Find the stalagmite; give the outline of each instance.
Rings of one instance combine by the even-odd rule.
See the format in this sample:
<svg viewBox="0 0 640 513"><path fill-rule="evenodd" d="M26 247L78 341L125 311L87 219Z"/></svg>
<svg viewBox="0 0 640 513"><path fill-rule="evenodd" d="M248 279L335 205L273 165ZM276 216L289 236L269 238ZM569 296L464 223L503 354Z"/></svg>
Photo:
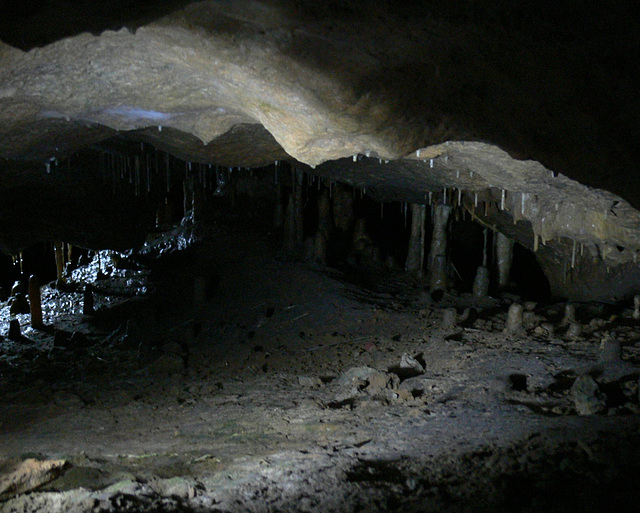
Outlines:
<svg viewBox="0 0 640 513"><path fill-rule="evenodd" d="M582 328L581 324L576 322L571 322L565 334L565 338L569 340L575 340L579 339L582 333Z"/></svg>
<svg viewBox="0 0 640 513"><path fill-rule="evenodd" d="M423 258L424 254L423 249L424 246L425 232L426 206L421 204L411 204L412 219L411 224L411 231L408 248L405 269L408 272L421 274L423 269Z"/></svg>
<svg viewBox="0 0 640 513"><path fill-rule="evenodd" d="M622 350L620 342L615 336L616 335L607 333L601 341L600 348L599 361L602 363L617 363L622 361Z"/></svg>
<svg viewBox="0 0 640 513"><path fill-rule="evenodd" d="M65 279L63 274L64 268L64 243L60 241L56 241L54 244L55 260L56 264L57 280L57 285L65 283Z"/></svg>
<svg viewBox="0 0 640 513"><path fill-rule="evenodd" d="M21 340L22 336L21 333L21 328L20 323L18 319L12 319L9 324L8 337L10 340L17 341Z"/></svg>
<svg viewBox="0 0 640 513"><path fill-rule="evenodd" d="M446 236L448 220L452 210L451 206L440 203L436 205L434 215L432 240L428 260L428 271L431 291L440 290L445 291L447 279L446 261L447 241Z"/></svg>
<svg viewBox="0 0 640 513"><path fill-rule="evenodd" d="M640 295L635 295L634 298L634 307L633 318L637 320L638 319L640 319Z"/></svg>
<svg viewBox="0 0 640 513"><path fill-rule="evenodd" d="M503 289L507 287L509 283L510 276L513 258L513 241L500 232L496 232L496 250L498 273L498 286Z"/></svg>
<svg viewBox="0 0 640 513"><path fill-rule="evenodd" d="M367 262L373 262L376 257L372 238L367 231L366 222L366 218L362 217L357 219L354 226L354 230L352 248L352 255L360 262L366 261Z"/></svg>
<svg viewBox="0 0 640 513"><path fill-rule="evenodd" d="M94 304L92 288L90 284L87 284L83 293L83 315L90 316L94 314Z"/></svg>
<svg viewBox="0 0 640 513"><path fill-rule="evenodd" d="M568 302L565 306L563 319L560 324L561 327L565 327L576 321L575 316L575 305Z"/></svg>
<svg viewBox="0 0 640 513"><path fill-rule="evenodd" d="M442 329L450 329L456 326L458 318L457 312L455 308L446 308L443 312L443 318L441 326Z"/></svg>
<svg viewBox="0 0 640 513"><path fill-rule="evenodd" d="M517 334L523 332L523 305L514 303L509 307L506 325L505 332L509 334Z"/></svg>
<svg viewBox="0 0 640 513"><path fill-rule="evenodd" d="M473 285L473 295L478 298L481 297L487 297L489 289L489 271L487 267L483 266L479 266L477 271Z"/></svg>
<svg viewBox="0 0 640 513"><path fill-rule="evenodd" d="M28 294L29 298L31 321L31 327L36 330L43 330L45 326L44 326L42 313L41 296L39 282L36 276L32 275L29 279Z"/></svg>
<svg viewBox="0 0 640 513"><path fill-rule="evenodd" d="M324 265L327 261L327 236L325 232L318 230L315 236L313 251L313 259L317 262Z"/></svg>

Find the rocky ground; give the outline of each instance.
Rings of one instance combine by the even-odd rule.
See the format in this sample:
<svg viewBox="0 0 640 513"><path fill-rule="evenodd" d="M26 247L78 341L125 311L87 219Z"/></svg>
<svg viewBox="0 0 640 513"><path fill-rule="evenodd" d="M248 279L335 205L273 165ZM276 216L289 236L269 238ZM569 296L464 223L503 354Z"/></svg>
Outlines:
<svg viewBox="0 0 640 513"><path fill-rule="evenodd" d="M96 261L74 273L75 292L43 287L46 333L30 329L28 315L18 313L23 338L8 339L9 305L1 307L3 339L0 343L0 511L171 511L264 512L287 511L602 511L632 511L640 496L636 480L640 472L639 391L640 325L629 307L524 303L510 312L523 321L506 319L514 296L480 300L454 292L435 302L417 279L380 269L333 269L298 261L282 251L274 236L235 226L191 246L177 232L146 247L146 255L110 260L103 253L100 277ZM82 283L94 282L95 315L82 315Z"/></svg>

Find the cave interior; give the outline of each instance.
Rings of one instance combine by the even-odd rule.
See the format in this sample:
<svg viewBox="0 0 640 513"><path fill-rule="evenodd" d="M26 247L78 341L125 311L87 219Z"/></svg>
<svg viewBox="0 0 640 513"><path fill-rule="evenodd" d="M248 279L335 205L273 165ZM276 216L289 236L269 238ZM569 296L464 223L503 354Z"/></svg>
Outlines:
<svg viewBox="0 0 640 513"><path fill-rule="evenodd" d="M265 0L100 2L27 0L0 4L0 511L595 511L640 502L634 478L640 471L640 177L638 173L640 24L635 1L586 4L568 0L540 5L507 0L448 2Z"/></svg>

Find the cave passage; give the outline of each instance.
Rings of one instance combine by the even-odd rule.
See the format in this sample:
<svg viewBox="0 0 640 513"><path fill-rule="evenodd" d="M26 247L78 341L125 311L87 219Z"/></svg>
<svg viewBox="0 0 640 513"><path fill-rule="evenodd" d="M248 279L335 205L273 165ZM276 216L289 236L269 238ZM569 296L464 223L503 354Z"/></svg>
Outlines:
<svg viewBox="0 0 640 513"><path fill-rule="evenodd" d="M142 241L133 248L85 247L66 241L41 242L3 260L1 387L2 482L14 483L21 474L33 475L37 488L17 486L2 492L7 507L30 507L38 500L54 512L109 498L104 508L155 511L160 500L167 511L197 511L216 503L231 511L250 503L243 490L261 488L279 511L304 511L305 496L324 510L400 511L427 502L431 511L447 511L481 500L487 512L513 507L539 511L560 502L567 511L584 511L584 476L580 472L560 491L555 485L559 460L585 469L594 463L590 451L599 451L598 471L633 473L637 464L638 361L636 320L640 306L570 302L554 299L535 254L475 215L461 191L443 188L424 195L424 204L389 200L382 189L341 182L287 160L252 169L187 162L142 143L106 143L54 164L46 176L67 185L76 173L89 174L104 203L121 205L136 216L123 222L144 225ZM605 478L589 495L590 504L610 503L612 482ZM623 481L616 499L621 505L637 499L635 486ZM541 463L520 468L521 453ZM488 489L486 458L502 462L492 466ZM591 354L601 363L583 373ZM468 480L451 482L449 475L467 475ZM553 354L542 362L531 354ZM26 448L37 458L22 457ZM499 209L495 203L477 210Z"/></svg>
<svg viewBox="0 0 640 513"><path fill-rule="evenodd" d="M517 1L436 2L277 0L82 2L25 0L0 4L0 511L186 513L364 512L570 512L635 511L640 500L640 191L637 167L639 26L635 0L584 5L557 0L550 9Z"/></svg>

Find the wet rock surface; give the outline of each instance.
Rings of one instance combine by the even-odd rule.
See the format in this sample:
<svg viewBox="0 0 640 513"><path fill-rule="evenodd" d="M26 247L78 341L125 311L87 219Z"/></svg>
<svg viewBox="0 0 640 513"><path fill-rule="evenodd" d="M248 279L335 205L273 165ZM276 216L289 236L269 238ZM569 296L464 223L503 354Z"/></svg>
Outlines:
<svg viewBox="0 0 640 513"><path fill-rule="evenodd" d="M74 274L105 293L96 295L95 315L82 316L82 294L42 287L44 320L60 331L84 333L83 345L55 346L52 333L32 331L27 317L21 317L24 341L1 340L0 466L4 480L20 462L66 460L61 474L29 491L14 491L0 503L0 511L309 511L549 511L599 511L604 505L621 507L638 498L634 480L640 459L638 376L640 328L631 308L620 310L616 319L598 317L598 309L579 308L576 315L584 327L580 337L557 338L552 327L562 324L564 305L525 304L524 313L532 313L517 331L505 333L512 298L484 298L484 308L472 294L449 293L426 302L422 284L404 273L368 269L370 288L354 284L344 272L292 260L267 236L238 227L218 230L214 237L169 253L151 270L118 270L106 255ZM207 276L213 269L222 271L214 293L203 301L193 276ZM453 312L465 312L472 303L477 314L452 323L442 321ZM128 295L109 296L128 282L142 284ZM164 241L162 248L181 243L174 237ZM1 308L5 327L9 305Z"/></svg>

